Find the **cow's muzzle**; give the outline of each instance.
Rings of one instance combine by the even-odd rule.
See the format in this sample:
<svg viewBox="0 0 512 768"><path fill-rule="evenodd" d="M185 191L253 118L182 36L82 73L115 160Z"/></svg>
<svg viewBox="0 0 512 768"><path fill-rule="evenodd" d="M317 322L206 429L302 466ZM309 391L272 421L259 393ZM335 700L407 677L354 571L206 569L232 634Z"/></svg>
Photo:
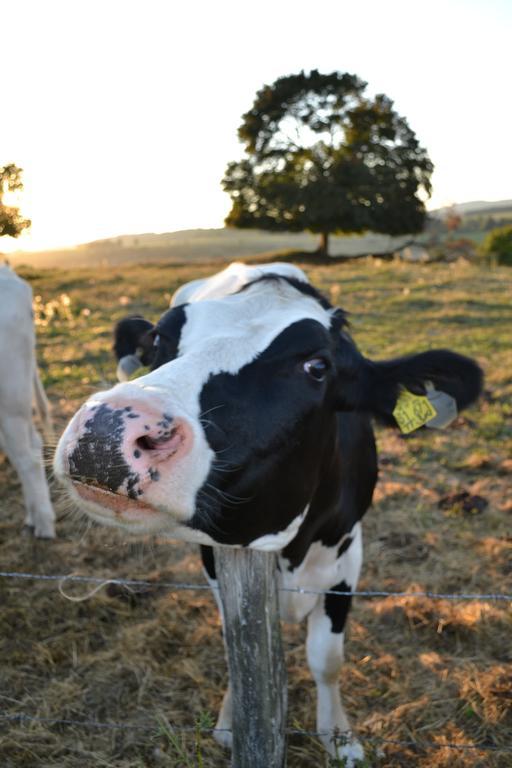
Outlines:
<svg viewBox="0 0 512 768"><path fill-rule="evenodd" d="M115 407L106 403L85 405L79 415L73 437L63 449L66 456L67 473L73 482L95 487L134 499L141 499L152 484L158 482L162 475L173 472L175 464L190 451L193 443L193 433L191 427L184 418L174 418L170 415L149 407L124 406L116 401Z"/></svg>

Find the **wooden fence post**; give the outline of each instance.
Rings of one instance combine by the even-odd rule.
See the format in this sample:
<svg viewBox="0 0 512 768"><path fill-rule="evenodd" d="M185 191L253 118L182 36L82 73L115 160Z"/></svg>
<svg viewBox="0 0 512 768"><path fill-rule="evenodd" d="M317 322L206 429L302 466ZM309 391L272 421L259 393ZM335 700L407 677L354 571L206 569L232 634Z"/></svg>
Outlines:
<svg viewBox="0 0 512 768"><path fill-rule="evenodd" d="M246 549L219 547L215 549L216 572L224 614L224 632L232 690L233 712L233 743L232 768L284 768L286 761L286 741L287 679L281 637L276 578L276 554Z"/></svg>

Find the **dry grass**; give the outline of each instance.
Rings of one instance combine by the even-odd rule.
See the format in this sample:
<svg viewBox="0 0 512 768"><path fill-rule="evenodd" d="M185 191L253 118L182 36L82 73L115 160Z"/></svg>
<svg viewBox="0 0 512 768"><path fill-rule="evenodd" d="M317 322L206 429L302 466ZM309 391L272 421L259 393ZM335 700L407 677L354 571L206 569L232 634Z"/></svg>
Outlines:
<svg viewBox="0 0 512 768"><path fill-rule="evenodd" d="M366 558L361 588L396 590L425 589L444 592L512 592L511 406L512 378L510 271L485 272L465 265L420 267L360 264L311 268L312 279L354 314L354 334L365 353L382 357L434 345L452 347L477 356L487 372L486 398L445 433L420 432L407 440L390 431L379 431L381 478L374 507L365 520ZM63 768L99 766L122 768L198 765L197 734L171 735L157 723L192 726L217 713L226 680L219 621L212 597L206 592L171 592L156 588L137 595L110 588L79 604L63 599L54 583L0 580L0 699L4 711L46 718L124 723L127 730L106 730L44 723L0 724L0 765ZM346 664L341 677L347 708L361 735L422 743L442 742L512 746L511 604L495 602L389 598L357 601L350 622ZM155 317L179 282L210 272L208 267L173 268L162 265L97 272L28 272L42 305L66 295L71 300L39 327L41 368L60 427L89 392L113 381L114 367L109 354L111 322L127 312L151 310ZM0 457L0 477L4 490L0 506L0 566L3 570L187 581L203 581L193 546L153 540L132 541L111 530L88 527L72 515L54 491L59 513L59 540L40 543L20 536L22 512L18 482L7 462ZM512 755L383 744L381 755L370 749L368 764L388 768L403 766L506 768L512 764ZM315 694L303 652L304 627L286 626L284 632L290 680L290 726L314 730ZM293 736L289 744L289 768L325 765L325 758L315 739ZM465 513L461 506L439 509L439 500L462 489L485 498L489 504L480 514ZM206 768L229 765L227 754L205 735L198 748ZM66 591L77 595L88 591L86 586L72 585Z"/></svg>

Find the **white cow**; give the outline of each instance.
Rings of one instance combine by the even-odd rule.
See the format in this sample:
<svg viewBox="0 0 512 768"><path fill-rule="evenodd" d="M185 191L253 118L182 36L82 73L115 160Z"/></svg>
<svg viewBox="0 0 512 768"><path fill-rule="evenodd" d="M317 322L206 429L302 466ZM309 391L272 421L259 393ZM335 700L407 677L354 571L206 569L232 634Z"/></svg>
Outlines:
<svg viewBox="0 0 512 768"><path fill-rule="evenodd" d="M35 354L35 336L32 312L32 288L7 266L0 266L0 449L4 451L17 472L21 481L26 511L25 524L39 538L53 538L55 534L55 517L51 502L43 465L42 440L32 421L32 403L34 402L47 437L53 433L49 405L39 377Z"/></svg>

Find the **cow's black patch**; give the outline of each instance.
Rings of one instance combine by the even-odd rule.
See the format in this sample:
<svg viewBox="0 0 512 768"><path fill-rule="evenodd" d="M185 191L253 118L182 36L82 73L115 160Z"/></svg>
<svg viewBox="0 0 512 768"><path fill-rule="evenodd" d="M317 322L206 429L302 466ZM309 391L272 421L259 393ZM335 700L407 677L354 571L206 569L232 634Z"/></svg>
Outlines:
<svg viewBox="0 0 512 768"><path fill-rule="evenodd" d="M133 499L137 499L137 484L139 480L139 474L131 473L128 478L127 483L127 494L129 498Z"/></svg>
<svg viewBox="0 0 512 768"><path fill-rule="evenodd" d="M200 549L202 561L204 568L210 579L216 579L215 562L213 548L209 546L200 545Z"/></svg>
<svg viewBox="0 0 512 768"><path fill-rule="evenodd" d="M347 551L351 544L353 540L349 535L348 537L347 537L343 540L342 544L338 547L337 554L337 559L338 559Z"/></svg>
<svg viewBox="0 0 512 768"><path fill-rule="evenodd" d="M313 298L325 309L331 309L332 305L322 293L311 284L294 277L268 272L245 284L238 292L243 292L258 284L268 282L285 282L293 287L302 294Z"/></svg>
<svg viewBox="0 0 512 768"><path fill-rule="evenodd" d="M328 547L340 547L340 542L343 538L364 515L371 503L377 479L377 458L375 442L370 420L365 414L351 413L340 413L335 418L336 427L321 462L321 480L313 495L307 517L294 540L284 549L282 554L289 562L289 570L292 571L302 563L312 542L317 541Z"/></svg>
<svg viewBox="0 0 512 768"><path fill-rule="evenodd" d="M120 320L115 327L114 332L114 342L113 347L117 360L127 355L134 354L139 350L139 355L142 365L149 365L154 356L153 340L150 334L153 328L152 323L139 316L134 315Z"/></svg>
<svg viewBox="0 0 512 768"><path fill-rule="evenodd" d="M82 434L69 458L70 475L72 479L79 480L84 478L88 481L93 478L95 483L114 492L126 483L129 495L133 498L135 486L139 480L139 475L132 470L125 460L121 447L125 429L125 421L126 415L124 409L114 409L102 403L85 423Z"/></svg>
<svg viewBox="0 0 512 768"><path fill-rule="evenodd" d="M337 417L333 406L331 388L336 386L333 348L337 341L330 330L313 320L307 319L289 325L258 357L235 374L222 373L211 376L201 392L200 404L201 412L216 412L203 426L210 447L222 460L219 472L214 464L207 480L197 495L197 510L190 523L191 527L205 531L222 543L247 545L261 536L282 532L309 504L321 512L312 525L303 523L299 533L301 544L299 558L300 562L314 537L333 537L336 545L345 531L340 529L340 517L335 513L340 498ZM330 364L328 377L322 382L312 380L304 370L304 361L317 356L325 358ZM346 517L357 521L364 511L358 507ZM328 509L319 510L327 495L329 499ZM335 530L330 532L332 515L336 518ZM313 516L308 513L307 520L313 521Z"/></svg>
<svg viewBox="0 0 512 768"><path fill-rule="evenodd" d="M185 310L188 305L184 304L177 307L172 308L162 315L155 328L154 335L159 337L159 342L155 349L155 353L151 368L153 370L170 361L177 358L182 329L186 321L186 314ZM163 415L164 419L173 420L164 413Z"/></svg>
<svg viewBox="0 0 512 768"><path fill-rule="evenodd" d="M352 595L334 594L325 594L324 602L324 606L326 614L331 620L331 624L332 632L338 634L343 631L350 608L352 600ZM332 592L350 592L351 590L348 584L344 580L332 588Z"/></svg>

